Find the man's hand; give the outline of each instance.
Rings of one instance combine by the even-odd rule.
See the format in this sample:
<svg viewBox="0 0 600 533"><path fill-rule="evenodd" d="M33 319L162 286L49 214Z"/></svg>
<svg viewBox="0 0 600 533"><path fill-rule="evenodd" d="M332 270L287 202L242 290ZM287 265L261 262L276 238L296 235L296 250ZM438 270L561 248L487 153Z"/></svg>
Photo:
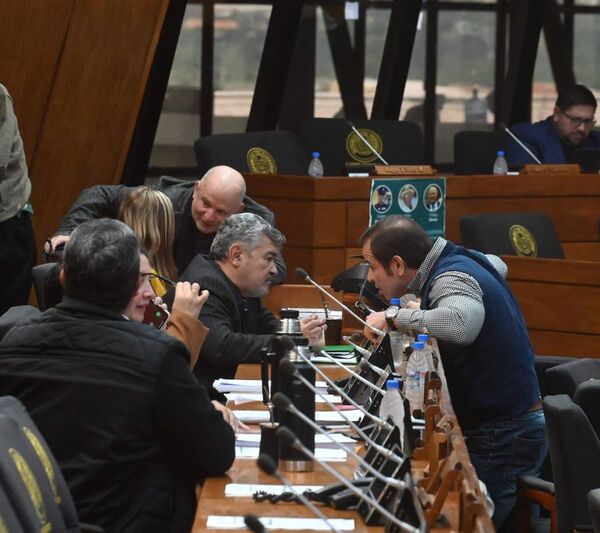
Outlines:
<svg viewBox="0 0 600 533"><path fill-rule="evenodd" d="M321 318L316 315L312 315L305 318L300 321L301 331L302 335L309 340L310 343L317 343L322 339L327 326L324 318Z"/></svg>
<svg viewBox="0 0 600 533"><path fill-rule="evenodd" d="M371 325L380 330L385 331L387 328L387 324L384 313L382 310L381 312L371 313L366 318L366 322ZM377 341L380 336L369 328L365 327L363 333L370 341Z"/></svg>
<svg viewBox="0 0 600 533"><path fill-rule="evenodd" d="M200 287L198 283L191 283L187 282L178 282L176 286L174 299L172 309L197 318L205 302L208 298L209 294L207 290L200 291Z"/></svg>
<svg viewBox="0 0 600 533"><path fill-rule="evenodd" d="M253 430L244 424L234 415L232 411L217 401L213 400L212 403L215 409L221 413L224 419L233 429L235 433L251 432Z"/></svg>
<svg viewBox="0 0 600 533"><path fill-rule="evenodd" d="M63 247L70 238L70 235L55 235L55 236L47 240L44 247L44 252L49 261L55 261L57 258L56 253L57 249L61 244Z"/></svg>

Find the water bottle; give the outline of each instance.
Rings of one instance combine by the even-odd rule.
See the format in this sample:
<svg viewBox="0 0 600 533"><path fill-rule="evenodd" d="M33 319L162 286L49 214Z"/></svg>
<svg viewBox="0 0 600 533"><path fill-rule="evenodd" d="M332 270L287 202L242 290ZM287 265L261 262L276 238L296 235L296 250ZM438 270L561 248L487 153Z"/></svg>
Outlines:
<svg viewBox="0 0 600 533"><path fill-rule="evenodd" d="M400 382L394 379L391 379L386 381L386 391L383 396L379 409L379 417L385 420L388 416L392 418L395 424L402 430L404 426L404 408L403 399L400 392Z"/></svg>
<svg viewBox="0 0 600 533"><path fill-rule="evenodd" d="M320 157L320 153L316 151L312 153L312 158L309 164L308 171L308 175L315 177L319 177L323 176L324 172L323 166Z"/></svg>
<svg viewBox="0 0 600 533"><path fill-rule="evenodd" d="M392 355L396 372L397 372L402 361L404 348L403 346L404 336L402 332L392 328L393 327L388 327L388 332L389 332ZM395 317L400 308L400 298L390 298L390 306L386 311L386 316L391 316ZM389 322L387 326L390 326Z"/></svg>
<svg viewBox="0 0 600 533"><path fill-rule="evenodd" d="M410 401L411 414L416 410L423 410L423 400L425 384L425 378L429 368L424 350L423 342L415 341L412 346L412 352L408 360L407 365L405 385L405 396Z"/></svg>
<svg viewBox="0 0 600 533"><path fill-rule="evenodd" d="M423 352L425 356L429 372L433 371L435 368L433 360L433 353L431 345L430 346L429 341L430 335L422 333L417 335L417 341L423 343Z"/></svg>
<svg viewBox="0 0 600 533"><path fill-rule="evenodd" d="M493 175L506 175L508 171L508 166L507 162L505 158L505 154L503 150L499 150L493 166Z"/></svg>

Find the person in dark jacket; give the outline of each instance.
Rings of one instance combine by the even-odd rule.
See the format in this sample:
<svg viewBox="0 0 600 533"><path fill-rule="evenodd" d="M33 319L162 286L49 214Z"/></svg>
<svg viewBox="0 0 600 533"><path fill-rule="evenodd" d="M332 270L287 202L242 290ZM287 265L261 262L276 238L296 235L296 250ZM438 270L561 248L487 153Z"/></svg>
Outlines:
<svg viewBox="0 0 600 533"><path fill-rule="evenodd" d="M218 378L234 378L238 364L259 362L263 351L269 348L277 325L275 316L261 304L260 298L268 293L277 272L275 261L284 242L284 236L278 230L259 216L249 213L241 213L230 217L221 225L213 241L209 257L196 256L181 276L180 280L199 283L201 287L209 291L210 296L200 312L200 318L209 330L201 350L194 372L201 383L205 384L213 398L225 399L212 389L212 382ZM302 332L308 339L317 339L326 328L323 318L311 317L302 321Z"/></svg>
<svg viewBox="0 0 600 533"><path fill-rule="evenodd" d="M111 532L190 531L196 509L195 484L209 476L222 475L231 465L235 457L233 429L210 403L204 388L198 384L189 367L189 355L184 345L174 338L149 326L127 319L124 315L142 282L139 244L132 230L118 220L102 219L85 222L74 231L65 249L61 274L65 295L62 302L31 321L15 325L0 343L0 394L14 395L26 406L57 459L71 491L80 519L98 525Z"/></svg>
<svg viewBox="0 0 600 533"><path fill-rule="evenodd" d="M173 255L179 273L183 272L197 254L207 255L217 230L226 218L234 213L245 212L257 214L273 225L275 216L272 212L246 195L246 185L243 176L231 167L223 166L212 167L199 181L183 181L168 177L160 177L157 189L165 193L172 202L175 215L175 231ZM45 250L48 255L52 255L58 246L67 241L73 230L81 223L91 219L105 217L116 218L122 201L134 188L121 185L99 185L87 189L82 192L62 221L55 235L47 242ZM277 261L277 282L283 282L287 274L285 264L279 254Z"/></svg>
<svg viewBox="0 0 600 533"><path fill-rule="evenodd" d="M552 115L543 120L533 124L527 123L516 123L510 129L515 136L544 164L561 164L573 162L574 152L578 149L587 149L600 150L600 132L592 130L595 124L596 98L588 88L582 85L575 85L562 89L558 95ZM511 137L507 135L505 152L508 163L512 166L521 166L527 164L536 164L535 159Z"/></svg>

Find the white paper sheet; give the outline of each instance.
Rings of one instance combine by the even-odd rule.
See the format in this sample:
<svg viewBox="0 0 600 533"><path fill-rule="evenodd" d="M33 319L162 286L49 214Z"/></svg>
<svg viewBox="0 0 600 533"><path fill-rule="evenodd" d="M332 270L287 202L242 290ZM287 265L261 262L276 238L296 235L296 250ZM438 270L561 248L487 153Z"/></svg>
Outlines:
<svg viewBox="0 0 600 533"><path fill-rule="evenodd" d="M255 424L257 423L269 421L269 413L265 410L233 410L233 412L238 419L245 423ZM323 425L342 424L346 424L346 422L337 411L316 411L315 416L317 423ZM343 410L344 415L353 422L358 422L362 416L363 413L359 410L355 409Z"/></svg>
<svg viewBox="0 0 600 533"><path fill-rule="evenodd" d="M338 433L332 433L328 434L333 438L333 441L326 436L318 433L315 436L315 444L316 448L330 448L339 449L340 446L349 446L353 448L356 444L355 440L345 435ZM261 437L260 433L238 433L236 436L236 445L244 447L259 446Z"/></svg>
<svg viewBox="0 0 600 533"><path fill-rule="evenodd" d="M225 497L251 497L255 492L262 491L272 494L278 495L288 490L285 486L280 484L276 485L266 484L252 484L230 483L225 486ZM303 492L307 490L315 491L321 489L322 485L292 485L293 489L297 492Z"/></svg>
<svg viewBox="0 0 600 533"><path fill-rule="evenodd" d="M301 518L279 517L260 517L259 519L265 528L272 529L297 530L317 530L330 531L330 528L325 521L317 518ZM212 529L246 529L243 516L230 516L208 515L206 527ZM353 531L355 528L355 521L351 519L330 519L329 521L334 528L341 531Z"/></svg>
<svg viewBox="0 0 600 533"><path fill-rule="evenodd" d="M346 461L347 459L347 454L344 450L337 448L338 449L328 448L316 448L315 451L316 458L321 461L333 462ZM257 459L259 455L259 447L255 446L242 446L236 445L236 459Z"/></svg>
<svg viewBox="0 0 600 533"><path fill-rule="evenodd" d="M225 394L228 401L233 401L236 405L245 403L254 402L262 402L263 397L262 393L233 392ZM341 404L341 399L339 396L326 394L325 396L328 401L333 404ZM325 403L325 401L319 396L315 395L315 403Z"/></svg>
<svg viewBox="0 0 600 533"><path fill-rule="evenodd" d="M253 380L227 379L218 379L214 381L213 386L217 391L222 393L235 392L239 393L243 392L256 393L262 393L262 381L257 379ZM319 392L326 393L327 391L327 384L323 381L316 381L315 385Z"/></svg>

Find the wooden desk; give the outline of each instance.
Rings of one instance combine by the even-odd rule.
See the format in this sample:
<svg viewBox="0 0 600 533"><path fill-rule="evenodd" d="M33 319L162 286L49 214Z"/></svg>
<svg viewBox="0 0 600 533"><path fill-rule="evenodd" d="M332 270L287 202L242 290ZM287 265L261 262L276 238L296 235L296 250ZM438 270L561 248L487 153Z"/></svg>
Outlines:
<svg viewBox="0 0 600 533"><path fill-rule="evenodd" d="M433 526L440 512L444 514L455 531L476 531L485 533L494 531L491 521L484 511L483 499L475 472L470 462L463 436L456 420L447 390L443 368L440 363L438 370L440 377L440 388L436 387L435 401L426 410L425 446L415 450L411 464L415 481L419 485L420 499L428 501L427 519L433 531L446 531ZM256 503L249 497L225 497L225 486L229 483L257 484L261 483L278 484L277 480L260 472L254 460L237 459L226 476L208 479L198 491L198 504L193 532L207 531L206 524L209 515L240 516L251 513L259 517L279 516L294 517L314 517L309 510L297 504L280 503L273 505L267 502ZM315 464L315 471L308 473L283 473L295 484L328 484L335 480ZM326 516L333 518L351 518L355 520L355 532L382 532L384 527L366 527L357 513L349 511L338 511L321 507ZM351 460L344 463L332 463L333 467L349 479L355 466ZM241 365L236 377L257 378L256 365Z"/></svg>
<svg viewBox="0 0 600 533"><path fill-rule="evenodd" d="M348 261L348 256L357 249L359 237L368 224L368 206L371 178L277 176L246 174L248 193L275 213L277 225L287 237L284 254L290 273L288 283L299 283L294 274L295 267L303 267L317 282L329 284L333 276L357 261ZM537 174L512 176L447 176L446 235L452 242L460 243L459 219L468 214L490 212L540 211L546 213L553 222L568 260L600 260L600 248L598 225L600 209L600 175L582 174Z"/></svg>

